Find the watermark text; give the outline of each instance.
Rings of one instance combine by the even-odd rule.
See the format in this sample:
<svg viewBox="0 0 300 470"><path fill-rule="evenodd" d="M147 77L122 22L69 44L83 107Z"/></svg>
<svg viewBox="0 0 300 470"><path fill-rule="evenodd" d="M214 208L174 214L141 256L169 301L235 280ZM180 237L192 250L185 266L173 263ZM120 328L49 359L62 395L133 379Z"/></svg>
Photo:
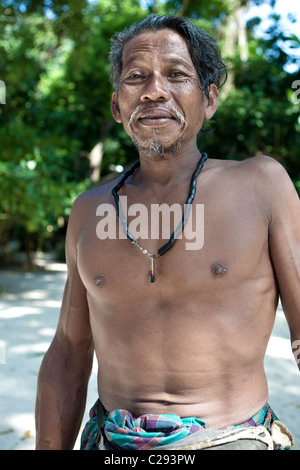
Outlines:
<svg viewBox="0 0 300 470"><path fill-rule="evenodd" d="M292 348L295 360L298 366L300 363L300 340L296 340L292 342Z"/></svg>
<svg viewBox="0 0 300 470"><path fill-rule="evenodd" d="M0 340L0 365L2 364L6 364L6 346L5 342Z"/></svg>
<svg viewBox="0 0 300 470"><path fill-rule="evenodd" d="M192 211L191 206L185 204L183 210L180 204L176 203L170 206L166 203L160 204L151 204L150 210L145 205L138 203L127 206L127 196L119 196L120 208L119 221L116 216L116 209L114 205L108 203L98 205L95 216L100 217L100 221L97 223L96 230L97 237L102 240L109 239L127 239L125 227L128 226L128 232L136 239L144 240L151 239L169 239L173 232L176 239L185 238L185 250L200 250L204 244L204 204L195 204Z"/></svg>
<svg viewBox="0 0 300 470"><path fill-rule="evenodd" d="M0 80L0 104L6 104L6 86L4 81Z"/></svg>
<svg viewBox="0 0 300 470"><path fill-rule="evenodd" d="M300 104L300 80L295 80L292 84L292 86L291 86L293 90L297 90L292 94L292 100L294 104Z"/></svg>

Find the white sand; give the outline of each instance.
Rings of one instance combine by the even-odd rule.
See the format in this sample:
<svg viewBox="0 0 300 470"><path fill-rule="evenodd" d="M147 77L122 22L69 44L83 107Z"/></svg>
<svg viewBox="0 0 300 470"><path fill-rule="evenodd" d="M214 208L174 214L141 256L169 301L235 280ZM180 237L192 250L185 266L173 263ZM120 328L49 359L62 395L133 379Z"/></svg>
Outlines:
<svg viewBox="0 0 300 470"><path fill-rule="evenodd" d="M47 272L24 273L16 270L0 271L0 450L34 450L35 427L34 422L34 412L37 376L43 355L48 348L55 331L66 277L65 266L51 264ZM300 449L300 375L290 348L289 333L285 318L279 307L272 337L269 343L265 362L270 394L269 402L278 416L291 430L296 440L296 449ZM90 381L84 423L88 418L88 411L97 398L96 363ZM79 449L79 438L74 448Z"/></svg>

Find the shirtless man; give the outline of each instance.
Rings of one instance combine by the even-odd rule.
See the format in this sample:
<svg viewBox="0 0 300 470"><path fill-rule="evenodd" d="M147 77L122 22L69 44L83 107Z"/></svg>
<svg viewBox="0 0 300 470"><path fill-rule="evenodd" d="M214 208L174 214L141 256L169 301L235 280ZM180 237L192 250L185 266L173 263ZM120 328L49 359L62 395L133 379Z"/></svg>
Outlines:
<svg viewBox="0 0 300 470"><path fill-rule="evenodd" d="M81 195L74 203L69 222L66 246L68 275L57 332L42 364L39 376L36 413L37 433L37 449L72 449L82 420L94 349L98 360L98 393L106 414L119 409L128 410L135 419L144 414L176 414L181 418L196 417L205 422L207 428L223 428L245 422L263 409L269 399L263 360L274 322L279 294L290 329L292 344L298 345L300 338L300 206L298 196L290 179L280 164L268 157L255 157L241 162L207 159L197 179L197 188L189 217L195 217L197 204L204 204L204 243L200 250L188 250L183 235L164 255L155 259L155 282L149 282L150 257L122 236L99 240L97 208L103 204L115 205L111 191L117 181ZM178 28L189 23L183 18L146 20L125 39L120 66L120 75L112 97L112 112L116 121L122 124L139 149L140 165L118 189L118 196L127 196L127 205L142 204L150 211L152 204L184 205L190 188L191 177L201 156L196 140L205 120L211 119L217 109L222 64L216 47L203 32L202 38L215 62L199 75L194 50L192 59L187 36ZM139 239L140 245L154 255L169 240L158 238ZM154 30L146 27L150 23L156 25ZM213 76L214 65L218 70Z"/></svg>

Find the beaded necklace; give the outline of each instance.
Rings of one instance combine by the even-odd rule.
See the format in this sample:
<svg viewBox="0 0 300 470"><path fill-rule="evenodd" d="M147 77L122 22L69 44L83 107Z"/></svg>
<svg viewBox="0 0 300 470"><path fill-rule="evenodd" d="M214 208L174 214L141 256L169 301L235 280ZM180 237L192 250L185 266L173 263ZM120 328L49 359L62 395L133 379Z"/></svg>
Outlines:
<svg viewBox="0 0 300 470"><path fill-rule="evenodd" d="M184 206L184 212L181 221L174 232L172 234L168 242L161 246L156 254L151 253L140 245L137 239L134 238L130 233L128 229L127 221L122 212L118 194L118 192L124 184L130 175L131 176L140 165L139 161L134 164L121 178L116 186L111 191L115 201L116 207L117 215L122 225L122 227L127 238L132 244L139 248L141 252L149 257L150 262L149 280L152 284L155 280L155 272L154 265L155 259L163 255L174 245L176 240L181 233L185 225L189 215L192 202L193 202L196 192L197 178L202 169L204 164L208 157L206 153L203 153L192 176L188 196Z"/></svg>

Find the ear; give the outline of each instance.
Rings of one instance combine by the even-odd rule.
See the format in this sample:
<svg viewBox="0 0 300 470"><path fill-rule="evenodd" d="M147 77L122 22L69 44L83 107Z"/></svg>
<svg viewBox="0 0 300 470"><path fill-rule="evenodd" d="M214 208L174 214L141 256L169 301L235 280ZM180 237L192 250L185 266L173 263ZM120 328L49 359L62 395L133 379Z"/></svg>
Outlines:
<svg viewBox="0 0 300 470"><path fill-rule="evenodd" d="M211 119L215 113L218 107L219 101L219 94L218 89L216 85L212 84L213 85L210 85L208 101L206 97L205 98L206 102L205 113L204 119L207 120Z"/></svg>
<svg viewBox="0 0 300 470"><path fill-rule="evenodd" d="M121 123L122 121L121 115L118 102L117 94L114 91L112 95L111 106L111 111L116 122Z"/></svg>

